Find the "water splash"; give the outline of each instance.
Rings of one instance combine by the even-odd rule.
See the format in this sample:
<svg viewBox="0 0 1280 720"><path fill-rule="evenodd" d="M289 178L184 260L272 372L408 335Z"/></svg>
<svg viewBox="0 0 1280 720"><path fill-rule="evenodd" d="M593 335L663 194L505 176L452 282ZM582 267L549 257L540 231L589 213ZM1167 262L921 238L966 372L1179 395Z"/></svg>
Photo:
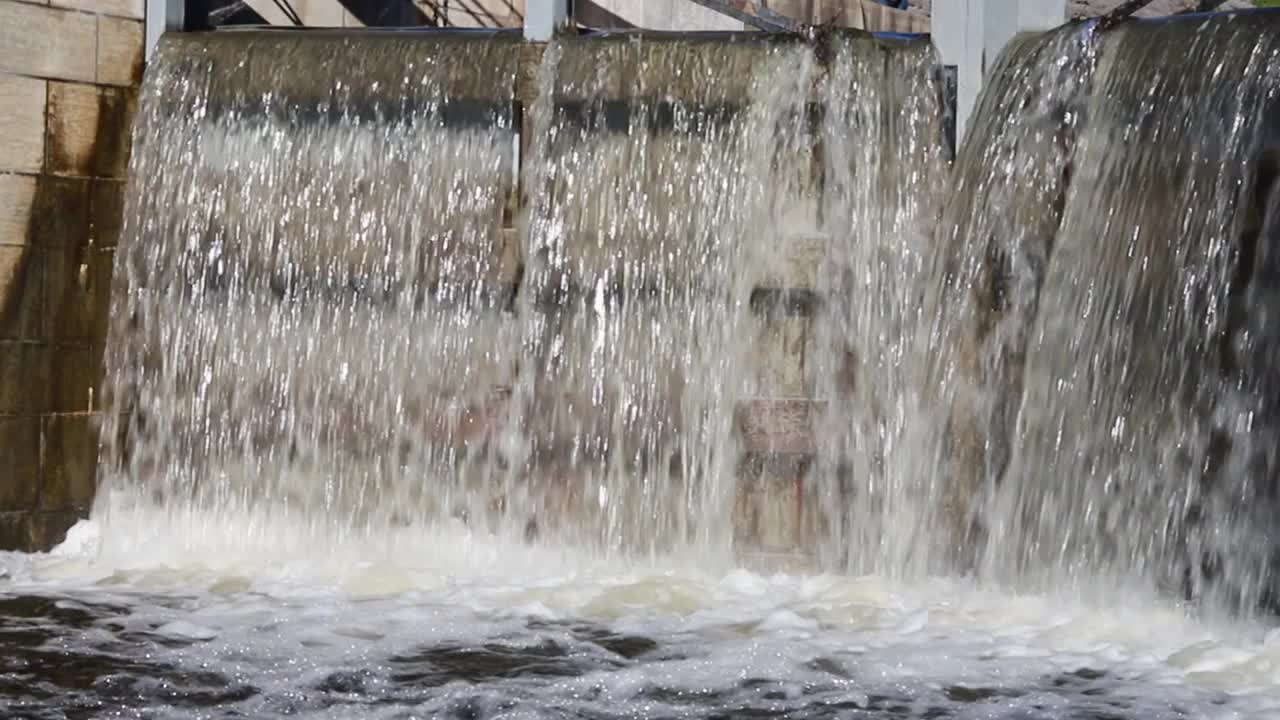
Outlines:
<svg viewBox="0 0 1280 720"><path fill-rule="evenodd" d="M950 569L971 570L979 559L983 542L1018 542L1011 538L984 539L988 524L998 526L1002 517L987 517L983 495L995 488L1007 465L1014 417L1021 395L1022 367L1029 328L1040 308L1040 291L1062 212L1074 139L1080 128L1097 53L1094 35L1089 27L1073 26L1043 35L1019 36L1007 47L994 67L959 153L930 261L921 341L922 442L914 449L923 459L918 471L935 479L933 527L941 530L934 539Z"/></svg>
<svg viewBox="0 0 1280 720"><path fill-rule="evenodd" d="M824 302L818 322L815 359L819 397L826 403L815 433L819 462L811 484L827 530L826 563L857 572L904 576L939 568L930 555L939 535L932 532L938 507L938 477L918 454L920 442L932 429L919 415L919 360L915 340L921 316L926 267L946 168L936 54L928 43L882 43L846 37L833 44L831 65L821 91L826 112L820 136L824 177L821 196L825 234L829 239L821 280Z"/></svg>
<svg viewBox="0 0 1280 720"><path fill-rule="evenodd" d="M513 182L513 98L518 42L497 39L480 42L367 35L218 34L168 38L151 65L141 103L107 362L109 370L104 485L135 487L141 502L157 502L175 512L192 506L223 517L263 506L307 519L320 537L340 536L438 516L465 487L473 459L485 450L482 416L491 387L509 375L510 340L489 311L501 295L502 220ZM473 66L491 68L486 83L475 83Z"/></svg>
<svg viewBox="0 0 1280 720"><path fill-rule="evenodd" d="M788 194L779 193L806 134L806 102L813 73L812 50L799 42L682 40L622 36L584 41L566 38L553 43L542 60L542 96L529 115L534 147L525 177L530 194L526 272L518 301L524 344L513 412L527 443L516 458L519 483L548 482L573 497L569 516L603 547L650 551L687 544L711 555L730 548L737 455L731 432L735 403L744 396L748 349L744 327L755 257L779 245Z"/></svg>
<svg viewBox="0 0 1280 720"><path fill-rule="evenodd" d="M1261 596L1273 550L1275 467L1269 389L1270 310L1258 294L1271 278L1256 263L1259 230L1273 203L1263 161L1275 124L1277 41L1274 18L1261 14L1121 27L1106 36L1072 161L1074 171L1026 346L1023 390L1008 472L993 498L986 566L993 575L1033 585L1103 579L1172 586L1182 583L1212 604L1252 607Z"/></svg>

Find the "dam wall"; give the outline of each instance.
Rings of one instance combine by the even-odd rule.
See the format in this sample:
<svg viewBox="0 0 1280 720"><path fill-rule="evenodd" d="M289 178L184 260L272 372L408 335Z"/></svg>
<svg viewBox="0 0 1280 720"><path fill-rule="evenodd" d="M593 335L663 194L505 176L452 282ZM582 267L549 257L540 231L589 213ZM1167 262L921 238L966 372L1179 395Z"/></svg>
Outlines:
<svg viewBox="0 0 1280 720"><path fill-rule="evenodd" d="M130 133L142 68L144 0L57 0L37 3L0 0L0 459L0 548L34 550L58 543L69 526L88 513L94 494L102 352L105 341L114 248L120 233Z"/></svg>

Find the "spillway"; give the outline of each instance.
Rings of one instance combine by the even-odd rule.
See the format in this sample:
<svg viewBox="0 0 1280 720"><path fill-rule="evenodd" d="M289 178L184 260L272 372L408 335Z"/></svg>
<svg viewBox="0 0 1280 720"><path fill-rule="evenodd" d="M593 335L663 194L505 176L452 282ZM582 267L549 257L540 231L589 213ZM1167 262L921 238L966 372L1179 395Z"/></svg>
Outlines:
<svg viewBox="0 0 1280 720"><path fill-rule="evenodd" d="M343 537L447 513L475 480L495 388L510 384L513 337L492 308L503 303L504 219L514 189L515 149L512 110L519 41L502 39L478 43L452 38L427 43L394 36L372 36L354 48L349 37L254 34L173 39L162 46L145 90L126 231L133 241L121 253L121 294L113 324L107 404L113 408L104 473L168 508L224 519L242 513L298 517L315 526L318 537ZM492 69L484 82L469 76L468 63Z"/></svg>
<svg viewBox="0 0 1280 720"><path fill-rule="evenodd" d="M1277 538L1275 244L1280 19L1264 11L1065 27L1015 39L994 64L967 135L952 156L942 69L928 40L816 29L803 33L588 33L534 46L509 33L226 31L166 37L149 67L135 132L124 236L117 252L97 507L53 554L0 557L0 707L10 715L178 717L811 717L1099 720L1280 717L1280 649L1275 628Z"/></svg>
<svg viewBox="0 0 1280 720"><path fill-rule="evenodd" d="M734 408L744 394L750 271L781 237L784 210L796 195L785 190L806 156L806 109L813 71L812 52L796 41L641 39L622 37L585 40L562 39L549 45L539 70L546 84L525 119L533 137L525 174L528 208L524 274L516 314L523 328L522 364L513 398L525 445L512 483L520 487L540 482L558 485L571 500L543 516L588 518L602 547L647 550L689 546L714 555L729 550L737 455L732 434Z"/></svg>
<svg viewBox="0 0 1280 720"><path fill-rule="evenodd" d="M944 140L942 97L934 48L923 42L882 45L848 41L836 43L823 90L824 119L820 127L822 231L829 242L820 265L818 286L824 303L815 320L813 357L817 395L824 403L814 428L816 459L808 484L825 566L854 572L913 578L946 568L947 533L935 532L943 518L944 482L920 450L936 435L934 424L921 414L918 339L923 319L922 301L948 162Z"/></svg>
<svg viewBox="0 0 1280 720"><path fill-rule="evenodd" d="M959 466L971 525L983 544L975 565L984 579L1043 589L1105 587L1110 594L1137 587L1196 598L1206 606L1249 612L1273 601L1275 467L1271 455L1270 366L1266 260L1276 118L1272 67L1277 47L1270 14L1127 24L1104 34L1085 24L1016 42L998 65L957 171L957 191L946 212L933 336L946 351L934 382L948 414L944 456Z"/></svg>

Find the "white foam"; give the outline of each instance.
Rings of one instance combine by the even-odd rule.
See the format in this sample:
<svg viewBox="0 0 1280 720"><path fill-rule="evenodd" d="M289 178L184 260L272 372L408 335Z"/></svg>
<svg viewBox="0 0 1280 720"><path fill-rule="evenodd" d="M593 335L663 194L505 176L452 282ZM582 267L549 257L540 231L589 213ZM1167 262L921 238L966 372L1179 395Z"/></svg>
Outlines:
<svg viewBox="0 0 1280 720"><path fill-rule="evenodd" d="M479 643L526 630L529 620L606 622L614 632L644 635L681 649L688 659L566 682L556 687L624 696L655 683L693 693L723 686L727 678L767 677L785 683L818 683L806 664L819 657L844 665L858 680L844 689L853 693L864 683L984 686L1032 683L1047 673L1099 669L1127 677L1125 689L1153 703L1175 690L1189 707L1204 708L1203 716L1274 718L1280 705L1280 645L1275 631L1259 625L1207 623L1172 605L1145 604L1102 608L1047 597L1021 596L951 580L899 583L881 578L754 573L740 568L705 567L682 558L623 563L563 548L542 548L467 532L464 528L419 529L302 550L305 530L276 524L280 542L249 549L237 539L246 528L206 526L184 535L183 519L115 508L111 517L112 535L103 535L101 522L77 524L69 540L49 555L0 555L0 565L13 573L9 589L105 595L136 605L133 617L161 635L199 642L182 657L229 671L249 666L268 675L254 683L286 689L305 672L319 675L433 642ZM179 609L146 598L184 597ZM1211 703L1217 692L1234 698L1226 708Z"/></svg>
<svg viewBox="0 0 1280 720"><path fill-rule="evenodd" d="M156 630L157 634L176 639L185 639L201 641L213 640L218 634L215 630L183 621L172 621L161 626Z"/></svg>
<svg viewBox="0 0 1280 720"><path fill-rule="evenodd" d="M71 557L92 555L96 551L101 531L99 525L91 519L81 519L69 529L63 542L51 550L50 554L59 557Z"/></svg>

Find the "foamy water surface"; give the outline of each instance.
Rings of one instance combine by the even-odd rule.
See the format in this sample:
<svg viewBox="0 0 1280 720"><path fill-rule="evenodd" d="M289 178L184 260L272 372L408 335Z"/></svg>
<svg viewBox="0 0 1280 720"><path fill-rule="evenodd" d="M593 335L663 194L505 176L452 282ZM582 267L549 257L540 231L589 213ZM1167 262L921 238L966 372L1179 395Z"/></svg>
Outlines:
<svg viewBox="0 0 1280 720"><path fill-rule="evenodd" d="M4 717L253 718L300 717L333 718L659 718L759 717L1140 719L1209 718L1280 718L1280 635L1261 625L1213 624L1150 602L1114 607L985 591L953 580L905 584L869 577L765 575L688 558L629 565L480 537L462 527L308 547L306 529L276 530L276 542L264 542L263 527L201 527L197 520L134 510L110 514L110 533L90 521L76 527L65 544L49 555L0 554L5 577L0 586L0 695Z"/></svg>

